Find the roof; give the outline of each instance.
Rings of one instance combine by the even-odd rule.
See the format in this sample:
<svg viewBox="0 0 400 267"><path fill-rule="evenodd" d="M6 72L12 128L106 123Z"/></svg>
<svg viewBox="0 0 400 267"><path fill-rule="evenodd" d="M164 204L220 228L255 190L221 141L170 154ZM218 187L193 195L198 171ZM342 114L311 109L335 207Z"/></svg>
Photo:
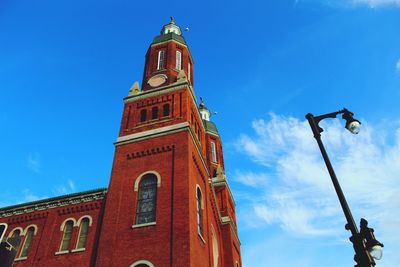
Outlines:
<svg viewBox="0 0 400 267"><path fill-rule="evenodd" d="M152 43L153 44L161 43L166 41L173 40L174 40L185 45L187 45L185 40L183 36L175 34L176 33L171 32L169 33L160 35L155 37Z"/></svg>
<svg viewBox="0 0 400 267"><path fill-rule="evenodd" d="M219 135L216 125L212 122L211 121L203 120L203 123L207 133L208 132L218 135Z"/></svg>

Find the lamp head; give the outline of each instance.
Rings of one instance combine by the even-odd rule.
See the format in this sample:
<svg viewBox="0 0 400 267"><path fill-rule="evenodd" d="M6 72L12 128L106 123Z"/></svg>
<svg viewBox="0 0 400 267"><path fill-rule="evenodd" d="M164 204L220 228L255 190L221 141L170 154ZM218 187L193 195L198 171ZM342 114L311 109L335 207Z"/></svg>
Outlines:
<svg viewBox="0 0 400 267"><path fill-rule="evenodd" d="M366 241L366 245L365 243L366 248L369 253L374 259L379 260L382 258L383 250L384 245L375 238L374 233L374 229L368 227L368 221L362 218L360 221L360 231L361 237L365 239Z"/></svg>
<svg viewBox="0 0 400 267"><path fill-rule="evenodd" d="M343 112L342 118L346 120L346 123L345 128L349 130L350 132L354 134L358 134L360 130L360 128L361 122L353 118L353 113L346 109L344 109L344 114Z"/></svg>

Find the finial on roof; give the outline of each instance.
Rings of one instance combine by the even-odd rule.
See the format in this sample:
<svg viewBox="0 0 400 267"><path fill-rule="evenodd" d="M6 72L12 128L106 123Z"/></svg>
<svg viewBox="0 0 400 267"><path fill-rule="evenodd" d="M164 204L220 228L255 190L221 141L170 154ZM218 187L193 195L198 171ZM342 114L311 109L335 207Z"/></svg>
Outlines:
<svg viewBox="0 0 400 267"><path fill-rule="evenodd" d="M175 24L173 16L170 16L170 24Z"/></svg>
<svg viewBox="0 0 400 267"><path fill-rule="evenodd" d="M132 86L129 92L129 96L140 93L140 90L138 81L136 81Z"/></svg>
<svg viewBox="0 0 400 267"><path fill-rule="evenodd" d="M221 165L219 163L216 170L216 176L221 179L224 179L225 177L224 172Z"/></svg>
<svg viewBox="0 0 400 267"><path fill-rule="evenodd" d="M204 101L202 97L200 97L200 103L199 107L202 108L205 106L204 103Z"/></svg>

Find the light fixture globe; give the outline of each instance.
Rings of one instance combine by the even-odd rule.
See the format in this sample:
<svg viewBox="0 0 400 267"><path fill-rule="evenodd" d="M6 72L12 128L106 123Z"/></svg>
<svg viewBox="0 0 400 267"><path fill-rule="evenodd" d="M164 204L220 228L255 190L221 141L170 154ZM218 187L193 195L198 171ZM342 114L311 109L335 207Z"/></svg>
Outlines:
<svg viewBox="0 0 400 267"><path fill-rule="evenodd" d="M352 121L348 123L346 123L346 129L348 129L351 133L356 134L358 134L360 130L360 127L361 123L359 121L355 120L353 121Z"/></svg>
<svg viewBox="0 0 400 267"><path fill-rule="evenodd" d="M372 257L377 260L380 260L382 258L383 252L383 247L379 244L378 244L368 249L368 251L371 256Z"/></svg>
<svg viewBox="0 0 400 267"><path fill-rule="evenodd" d="M346 123L345 128L349 130L350 132L354 134L358 134L360 130L360 128L361 122L353 118L353 113L346 109L343 109L343 113L342 118L346 120Z"/></svg>

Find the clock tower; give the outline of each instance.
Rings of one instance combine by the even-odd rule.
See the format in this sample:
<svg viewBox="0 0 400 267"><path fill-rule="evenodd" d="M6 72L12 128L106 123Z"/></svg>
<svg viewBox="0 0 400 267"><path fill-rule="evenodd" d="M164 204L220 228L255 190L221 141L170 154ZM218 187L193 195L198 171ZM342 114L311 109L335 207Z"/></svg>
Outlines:
<svg viewBox="0 0 400 267"><path fill-rule="evenodd" d="M221 139L214 123L210 121L210 114L202 99L198 105L194 90L193 60L180 28L172 20L162 28L161 34L155 37L146 54L142 87L136 82L125 99L119 135L115 143L115 152L109 187L101 213L102 218L97 237L97 251L93 256L93 266L170 267L241 266L240 245L236 224L235 205L225 174Z"/></svg>

